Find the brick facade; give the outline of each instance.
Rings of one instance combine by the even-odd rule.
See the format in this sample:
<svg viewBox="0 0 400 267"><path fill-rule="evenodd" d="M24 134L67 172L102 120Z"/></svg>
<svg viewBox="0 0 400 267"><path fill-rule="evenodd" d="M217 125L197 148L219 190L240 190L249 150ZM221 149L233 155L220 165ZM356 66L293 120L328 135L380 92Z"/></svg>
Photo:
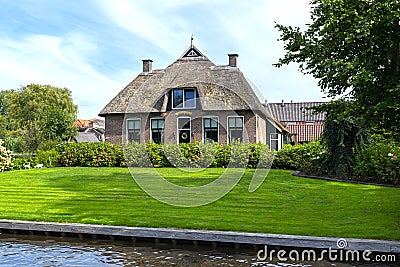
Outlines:
<svg viewBox="0 0 400 267"><path fill-rule="evenodd" d="M174 110L170 112L160 113L151 113L147 116L146 114L129 114L125 115L121 114L113 115L107 115L105 119L106 125L106 140L115 144L123 142L126 137L126 119L141 119L141 132L140 143L146 143L150 141L151 134L150 121L153 118L164 118L165 122L164 133L164 143L177 143L178 133L178 128L177 121L179 117L190 117L191 119L190 142L194 141L203 142L203 117L217 117L219 124L218 130L219 132L219 143L224 144L228 142L227 130L228 121L228 117L241 116L244 118L244 142L246 143L265 142L266 121L262 118L251 111L224 111L206 112L199 110Z"/></svg>

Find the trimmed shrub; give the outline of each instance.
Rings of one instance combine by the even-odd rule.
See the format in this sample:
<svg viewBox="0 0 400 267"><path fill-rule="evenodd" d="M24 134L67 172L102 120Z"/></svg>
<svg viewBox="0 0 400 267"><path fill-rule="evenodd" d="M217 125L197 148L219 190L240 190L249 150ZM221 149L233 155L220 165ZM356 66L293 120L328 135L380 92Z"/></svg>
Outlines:
<svg viewBox="0 0 400 267"><path fill-rule="evenodd" d="M146 145L137 143L133 141L130 145L125 145L123 149L124 155L126 159L127 165L129 167L151 167L151 163L149 159L148 153L146 147Z"/></svg>
<svg viewBox="0 0 400 267"><path fill-rule="evenodd" d="M192 143L183 143L178 145L169 143L170 144L161 145L165 155L166 163L165 167L170 166L182 167L191 168L205 168L213 165L216 155L217 148L218 144L214 143L205 144L198 142Z"/></svg>
<svg viewBox="0 0 400 267"><path fill-rule="evenodd" d="M229 145L225 145L225 146L218 144L216 144L216 155L212 164L211 167L219 167L226 168L228 165L230 160L231 152L231 146Z"/></svg>
<svg viewBox="0 0 400 267"><path fill-rule="evenodd" d="M57 161L59 154L57 150L55 149L50 149L52 150L48 150L42 151L43 150L38 150L37 155L37 162L44 165L46 167L53 167L58 166Z"/></svg>
<svg viewBox="0 0 400 267"><path fill-rule="evenodd" d="M278 151L275 151L275 155L273 163L273 168L280 169L298 170L303 171L308 170L312 167L309 165L315 164L318 162L322 162L326 151L319 141L309 142L311 143L292 145L288 144L284 145L282 149Z"/></svg>
<svg viewBox="0 0 400 267"><path fill-rule="evenodd" d="M67 143L58 145L56 149L59 154L57 159L57 163L59 166L70 167L74 167L78 166L85 167L104 167L123 166L124 157L123 154L122 147L118 145L113 145L109 143Z"/></svg>
<svg viewBox="0 0 400 267"><path fill-rule="evenodd" d="M250 144L236 143L235 143L230 146L231 148L230 162L228 166L231 167L242 168L247 166L249 162L250 154L249 156L250 148Z"/></svg>
<svg viewBox="0 0 400 267"><path fill-rule="evenodd" d="M153 166L158 167L169 167L171 166L166 157L165 156L164 148L162 144L157 144L153 142L151 142L146 145L146 147L148 155L150 158L153 165Z"/></svg>
<svg viewBox="0 0 400 267"><path fill-rule="evenodd" d="M30 157L16 157L12 159L12 162L8 170L12 171L13 170L18 170L25 169L25 166L29 164L32 168L37 164L36 161L37 160L36 157L32 156L28 156Z"/></svg>
<svg viewBox="0 0 400 267"><path fill-rule="evenodd" d="M255 144L249 144L249 157L248 168L271 168L274 157L274 153L270 151L269 147L264 144L259 143Z"/></svg>
<svg viewBox="0 0 400 267"><path fill-rule="evenodd" d="M400 184L400 144L395 142L396 141L386 139L378 135L374 135L360 152L356 155L356 163L354 169L354 176L356 180L368 181L373 182L393 184Z"/></svg>

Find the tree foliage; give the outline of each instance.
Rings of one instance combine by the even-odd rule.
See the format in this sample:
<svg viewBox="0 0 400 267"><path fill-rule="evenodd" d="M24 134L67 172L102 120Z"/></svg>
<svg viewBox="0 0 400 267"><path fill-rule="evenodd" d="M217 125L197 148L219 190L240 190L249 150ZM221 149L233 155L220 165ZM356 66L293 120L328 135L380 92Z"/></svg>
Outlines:
<svg viewBox="0 0 400 267"><path fill-rule="evenodd" d="M53 140L58 141L67 140L76 134L76 130L73 126L73 123L76 119L77 107L73 102L70 91L65 88L60 88L47 85L32 84L16 90L8 90L0 92L0 121L7 124L0 127L0 138L4 136L10 138L15 141L18 137L22 136L25 143L26 149L32 151L36 150L41 143L47 140Z"/></svg>
<svg viewBox="0 0 400 267"><path fill-rule="evenodd" d="M369 127L376 131L386 132L400 139L400 79L400 0L312 0L311 23L303 32L299 27L286 26L279 24L275 24L281 34L280 40L284 42L285 56L278 61L277 67L294 62L299 63L299 68L303 73L312 75L317 79L322 91L326 93L328 97L342 97L353 102L351 109L357 113L357 117L361 120L368 120Z"/></svg>

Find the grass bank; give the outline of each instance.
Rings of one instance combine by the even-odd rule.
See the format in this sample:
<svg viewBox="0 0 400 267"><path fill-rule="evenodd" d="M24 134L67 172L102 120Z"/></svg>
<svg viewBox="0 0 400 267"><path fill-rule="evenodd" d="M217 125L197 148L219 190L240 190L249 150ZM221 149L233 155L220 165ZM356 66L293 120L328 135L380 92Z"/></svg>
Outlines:
<svg viewBox="0 0 400 267"><path fill-rule="evenodd" d="M257 191L249 194L248 187L254 170L247 170L239 183L231 192L221 199L208 205L192 208L176 207L161 203L155 200L140 189L126 168L55 168L39 170L25 170L0 173L0 218L37 221L86 223L131 226L206 229L287 234L400 240L400 189L384 187L316 180L291 176L291 171L271 170L269 175ZM171 181L177 184L191 186L209 183L225 170L222 169L208 169L199 173L183 173L175 169L167 168L158 170Z"/></svg>

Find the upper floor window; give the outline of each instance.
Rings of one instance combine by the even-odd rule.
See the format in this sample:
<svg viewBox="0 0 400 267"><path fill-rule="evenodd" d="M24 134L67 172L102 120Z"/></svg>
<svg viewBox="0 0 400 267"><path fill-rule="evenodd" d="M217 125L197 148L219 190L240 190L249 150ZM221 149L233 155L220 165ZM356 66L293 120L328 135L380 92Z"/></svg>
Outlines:
<svg viewBox="0 0 400 267"><path fill-rule="evenodd" d="M228 117L228 133L229 141L230 143L236 141L241 142L243 141L244 129L244 118L241 116L235 116L233 117Z"/></svg>
<svg viewBox="0 0 400 267"><path fill-rule="evenodd" d="M174 109L193 108L197 107L196 106L196 93L195 89L191 88L187 88L183 89L173 89L172 93L173 97L172 105Z"/></svg>
<svg viewBox="0 0 400 267"><path fill-rule="evenodd" d="M141 130L140 126L141 122L140 119L128 119L127 122L127 137L128 141L133 141L139 143L140 143L140 130Z"/></svg>

